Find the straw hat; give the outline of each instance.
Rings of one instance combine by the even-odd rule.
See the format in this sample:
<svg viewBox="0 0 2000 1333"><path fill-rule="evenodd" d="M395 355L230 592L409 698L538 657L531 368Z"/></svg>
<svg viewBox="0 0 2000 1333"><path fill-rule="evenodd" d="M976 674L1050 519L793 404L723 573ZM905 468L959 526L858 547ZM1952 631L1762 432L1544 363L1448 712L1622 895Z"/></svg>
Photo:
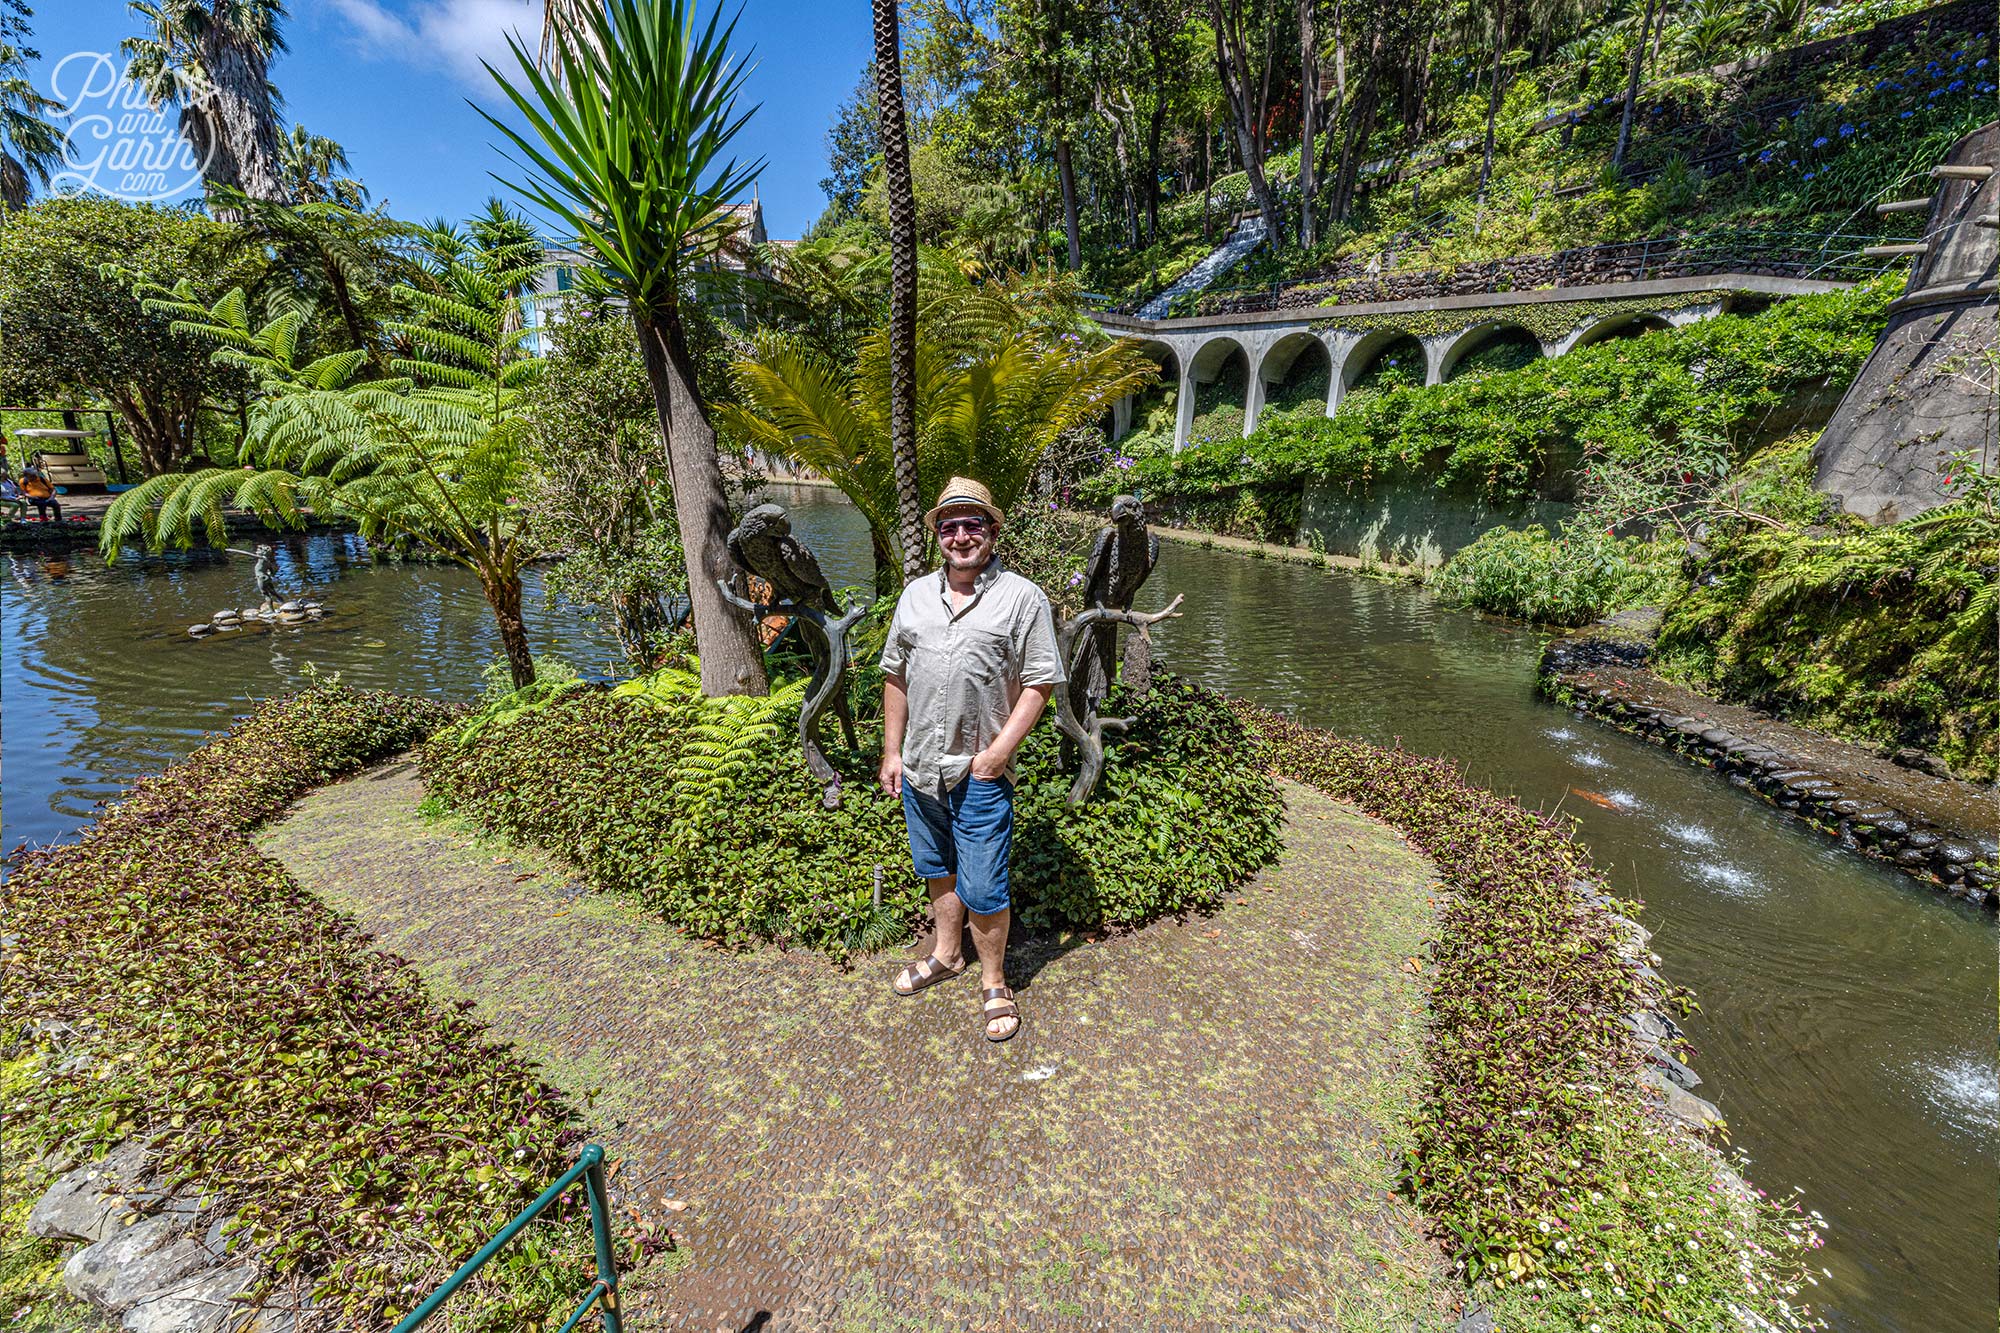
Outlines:
<svg viewBox="0 0 2000 1333"><path fill-rule="evenodd" d="M955 506L968 506L980 508L990 516L996 526L1004 524L1004 514L994 503L988 488L976 481L962 477L952 477L942 489L938 502L924 517L925 527L935 527L938 514L944 509Z"/></svg>

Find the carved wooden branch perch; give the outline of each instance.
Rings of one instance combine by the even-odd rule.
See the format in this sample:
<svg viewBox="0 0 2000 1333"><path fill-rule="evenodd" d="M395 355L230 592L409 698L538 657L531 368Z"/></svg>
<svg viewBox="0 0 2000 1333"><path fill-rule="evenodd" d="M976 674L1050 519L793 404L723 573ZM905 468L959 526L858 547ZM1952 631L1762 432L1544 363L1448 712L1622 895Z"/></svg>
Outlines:
<svg viewBox="0 0 2000 1333"><path fill-rule="evenodd" d="M1057 691L1056 726L1075 746L1080 758L1078 773L1066 801L1072 809L1085 803L1101 778L1104 764L1104 738L1107 731L1123 732L1133 723L1131 718L1104 718L1097 715L1095 699L1076 697L1068 684ZM1131 625L1142 633L1161 620L1180 617L1181 595L1177 595L1168 606L1157 612L1145 613L1102 607L1091 608L1070 619L1058 634L1058 649L1073 682L1076 678L1082 653L1089 645L1084 633L1091 625L1107 623Z"/></svg>
<svg viewBox="0 0 2000 1333"><path fill-rule="evenodd" d="M797 618L814 664L805 702L801 708L798 730L803 756L810 772L823 784L823 808L836 809L840 802L840 778L821 749L819 730L824 711L831 705L840 721L848 748L857 746L851 711L845 696L848 660L847 639L849 630L866 612L866 607L858 604L830 621L819 608L799 606L790 602L752 603L742 598L721 578L717 585L726 601L749 612L755 621L776 613Z"/></svg>

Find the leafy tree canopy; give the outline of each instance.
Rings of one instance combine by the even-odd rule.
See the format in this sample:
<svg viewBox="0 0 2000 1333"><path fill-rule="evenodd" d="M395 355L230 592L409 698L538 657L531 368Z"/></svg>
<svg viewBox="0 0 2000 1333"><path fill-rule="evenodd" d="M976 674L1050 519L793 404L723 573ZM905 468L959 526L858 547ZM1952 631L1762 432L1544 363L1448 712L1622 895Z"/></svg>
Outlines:
<svg viewBox="0 0 2000 1333"><path fill-rule="evenodd" d="M181 466L193 444L195 412L200 402L234 399L247 384L240 371L211 362L211 348L198 338L175 329L172 315L144 310L132 291L134 277L164 285L186 281L191 299L212 302L232 287L257 280L264 257L227 250L227 228L191 212L92 196L59 195L0 219L0 390L10 402L104 401L116 408L138 445L148 473Z"/></svg>

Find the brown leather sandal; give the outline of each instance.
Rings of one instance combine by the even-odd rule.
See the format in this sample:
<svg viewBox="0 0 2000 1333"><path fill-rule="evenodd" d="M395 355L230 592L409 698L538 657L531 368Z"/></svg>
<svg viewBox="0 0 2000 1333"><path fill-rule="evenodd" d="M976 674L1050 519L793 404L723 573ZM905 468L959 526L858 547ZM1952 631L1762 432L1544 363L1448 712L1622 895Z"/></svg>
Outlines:
<svg viewBox="0 0 2000 1333"><path fill-rule="evenodd" d="M919 962L905 967L892 984L892 991L907 998L930 986L959 975L967 965L963 959L956 968L946 966L934 953ZM909 989L903 989L902 983L909 980Z"/></svg>
<svg viewBox="0 0 2000 1333"><path fill-rule="evenodd" d="M985 989L982 993L982 1026L988 1041L997 1043L1009 1040L1020 1031L1022 1025L1019 1008L1013 1003L1013 993L1009 987L1003 986ZM996 1021L1012 1017L1015 1021L1013 1027L1007 1030L1004 1035L994 1035L989 1026Z"/></svg>

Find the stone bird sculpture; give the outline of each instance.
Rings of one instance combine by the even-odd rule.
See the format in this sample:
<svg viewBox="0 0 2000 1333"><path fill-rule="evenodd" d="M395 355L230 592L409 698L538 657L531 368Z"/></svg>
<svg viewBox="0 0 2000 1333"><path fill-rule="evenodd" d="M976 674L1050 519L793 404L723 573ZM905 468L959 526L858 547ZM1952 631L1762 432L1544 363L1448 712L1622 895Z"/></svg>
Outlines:
<svg viewBox="0 0 2000 1333"><path fill-rule="evenodd" d="M785 508L769 503L753 507L730 533L726 543L731 558L739 567L766 580L772 588L774 609L783 609L785 605L839 615L840 608L814 554L792 534Z"/></svg>
<svg viewBox="0 0 2000 1333"><path fill-rule="evenodd" d="M1086 567L1084 594L1087 609L1130 611L1135 596L1158 562L1159 538L1145 527L1143 504L1133 495L1118 495L1111 504L1111 523L1098 532ZM1072 676L1072 691L1077 695L1080 713L1086 712L1082 700L1102 701L1116 676L1117 622L1092 624L1088 647Z"/></svg>

